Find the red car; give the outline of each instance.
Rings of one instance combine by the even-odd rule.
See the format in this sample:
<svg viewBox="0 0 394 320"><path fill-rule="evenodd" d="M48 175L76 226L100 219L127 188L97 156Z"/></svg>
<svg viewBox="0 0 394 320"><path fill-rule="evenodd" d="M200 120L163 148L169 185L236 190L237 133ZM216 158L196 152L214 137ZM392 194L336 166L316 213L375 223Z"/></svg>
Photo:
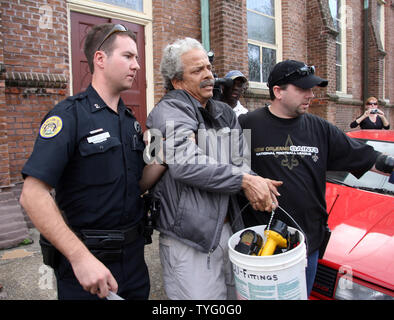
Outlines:
<svg viewBox="0 0 394 320"><path fill-rule="evenodd" d="M332 232L324 257L319 262L311 299L362 300L377 299L394 300L394 184L389 182L389 177L369 171L359 179L346 172L328 172L326 193L327 211L329 215L328 224ZM372 146L377 150L394 156L394 130L361 130L347 133L351 137L356 138Z"/></svg>

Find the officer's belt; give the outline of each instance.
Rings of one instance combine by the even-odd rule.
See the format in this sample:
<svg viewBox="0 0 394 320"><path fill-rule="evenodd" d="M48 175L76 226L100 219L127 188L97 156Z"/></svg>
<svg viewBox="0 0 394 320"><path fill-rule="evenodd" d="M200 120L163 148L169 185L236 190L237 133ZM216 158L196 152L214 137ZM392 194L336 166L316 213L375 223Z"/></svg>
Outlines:
<svg viewBox="0 0 394 320"><path fill-rule="evenodd" d="M111 262L120 261L123 256L123 248L124 246L133 242L139 238L143 233L144 227L143 222L141 222L130 228L123 230L104 230L82 229L79 231L73 230L75 233L88 248L92 254L96 256L101 262ZM58 268L61 254L56 248L41 235L39 242L42 250L43 258L43 262L53 268Z"/></svg>
<svg viewBox="0 0 394 320"><path fill-rule="evenodd" d="M86 246L90 249L119 249L126 245L131 243L138 239L143 233L144 227L142 222L130 228L123 230L106 230L84 229L80 229L79 231L75 231L76 234Z"/></svg>

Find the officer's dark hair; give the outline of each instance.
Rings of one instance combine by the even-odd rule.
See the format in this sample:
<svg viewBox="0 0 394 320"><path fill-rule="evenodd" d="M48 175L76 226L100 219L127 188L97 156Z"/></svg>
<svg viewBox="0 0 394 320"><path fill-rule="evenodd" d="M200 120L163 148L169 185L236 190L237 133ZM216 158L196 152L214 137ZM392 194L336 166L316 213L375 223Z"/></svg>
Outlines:
<svg viewBox="0 0 394 320"><path fill-rule="evenodd" d="M273 101L276 99L275 95L273 91L273 86L271 87L269 87L270 100ZM281 90L286 90L288 86L288 84L283 84L281 85L277 85L279 86Z"/></svg>
<svg viewBox="0 0 394 320"><path fill-rule="evenodd" d="M87 35L84 45L84 52L87 59L88 65L91 72L93 75L94 69L93 58L95 53L97 50L99 45L106 35L111 31L115 24L108 23L96 25L91 28ZM104 42L101 46L100 50L104 51L109 57L112 53L113 49L113 44L116 38L115 34L116 35L126 35L133 39L137 43L136 37L135 33L130 30L123 32L118 32L108 38Z"/></svg>

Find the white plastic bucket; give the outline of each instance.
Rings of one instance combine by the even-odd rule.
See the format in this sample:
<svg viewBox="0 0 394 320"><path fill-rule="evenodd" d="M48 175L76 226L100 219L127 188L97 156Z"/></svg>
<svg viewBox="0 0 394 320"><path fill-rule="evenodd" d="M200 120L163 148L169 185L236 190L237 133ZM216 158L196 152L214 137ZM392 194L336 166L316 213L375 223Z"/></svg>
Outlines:
<svg viewBox="0 0 394 320"><path fill-rule="evenodd" d="M296 247L286 252L269 256L253 256L247 255L237 252L234 248L239 242L241 233L247 229L244 229L234 234L228 241L230 262L232 262L238 300L307 300L307 294L305 270L307 265L306 252L306 248L304 240L304 236L300 231L300 244ZM253 230L262 236L264 235L265 225L261 225L248 228ZM293 233L297 230L288 226L288 232Z"/></svg>

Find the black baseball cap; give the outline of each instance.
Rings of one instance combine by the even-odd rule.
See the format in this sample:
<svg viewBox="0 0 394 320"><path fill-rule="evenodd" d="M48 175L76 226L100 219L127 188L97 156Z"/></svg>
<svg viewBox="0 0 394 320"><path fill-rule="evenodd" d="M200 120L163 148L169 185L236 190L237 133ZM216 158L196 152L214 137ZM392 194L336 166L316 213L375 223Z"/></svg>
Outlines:
<svg viewBox="0 0 394 320"><path fill-rule="evenodd" d="M275 85L293 84L294 85L301 88L306 89L312 88L316 86L324 87L328 85L328 81L319 77L314 75L315 70L314 66L308 66L304 63L299 61L293 60L286 60L276 64L270 73L268 80L268 87L271 88Z"/></svg>

